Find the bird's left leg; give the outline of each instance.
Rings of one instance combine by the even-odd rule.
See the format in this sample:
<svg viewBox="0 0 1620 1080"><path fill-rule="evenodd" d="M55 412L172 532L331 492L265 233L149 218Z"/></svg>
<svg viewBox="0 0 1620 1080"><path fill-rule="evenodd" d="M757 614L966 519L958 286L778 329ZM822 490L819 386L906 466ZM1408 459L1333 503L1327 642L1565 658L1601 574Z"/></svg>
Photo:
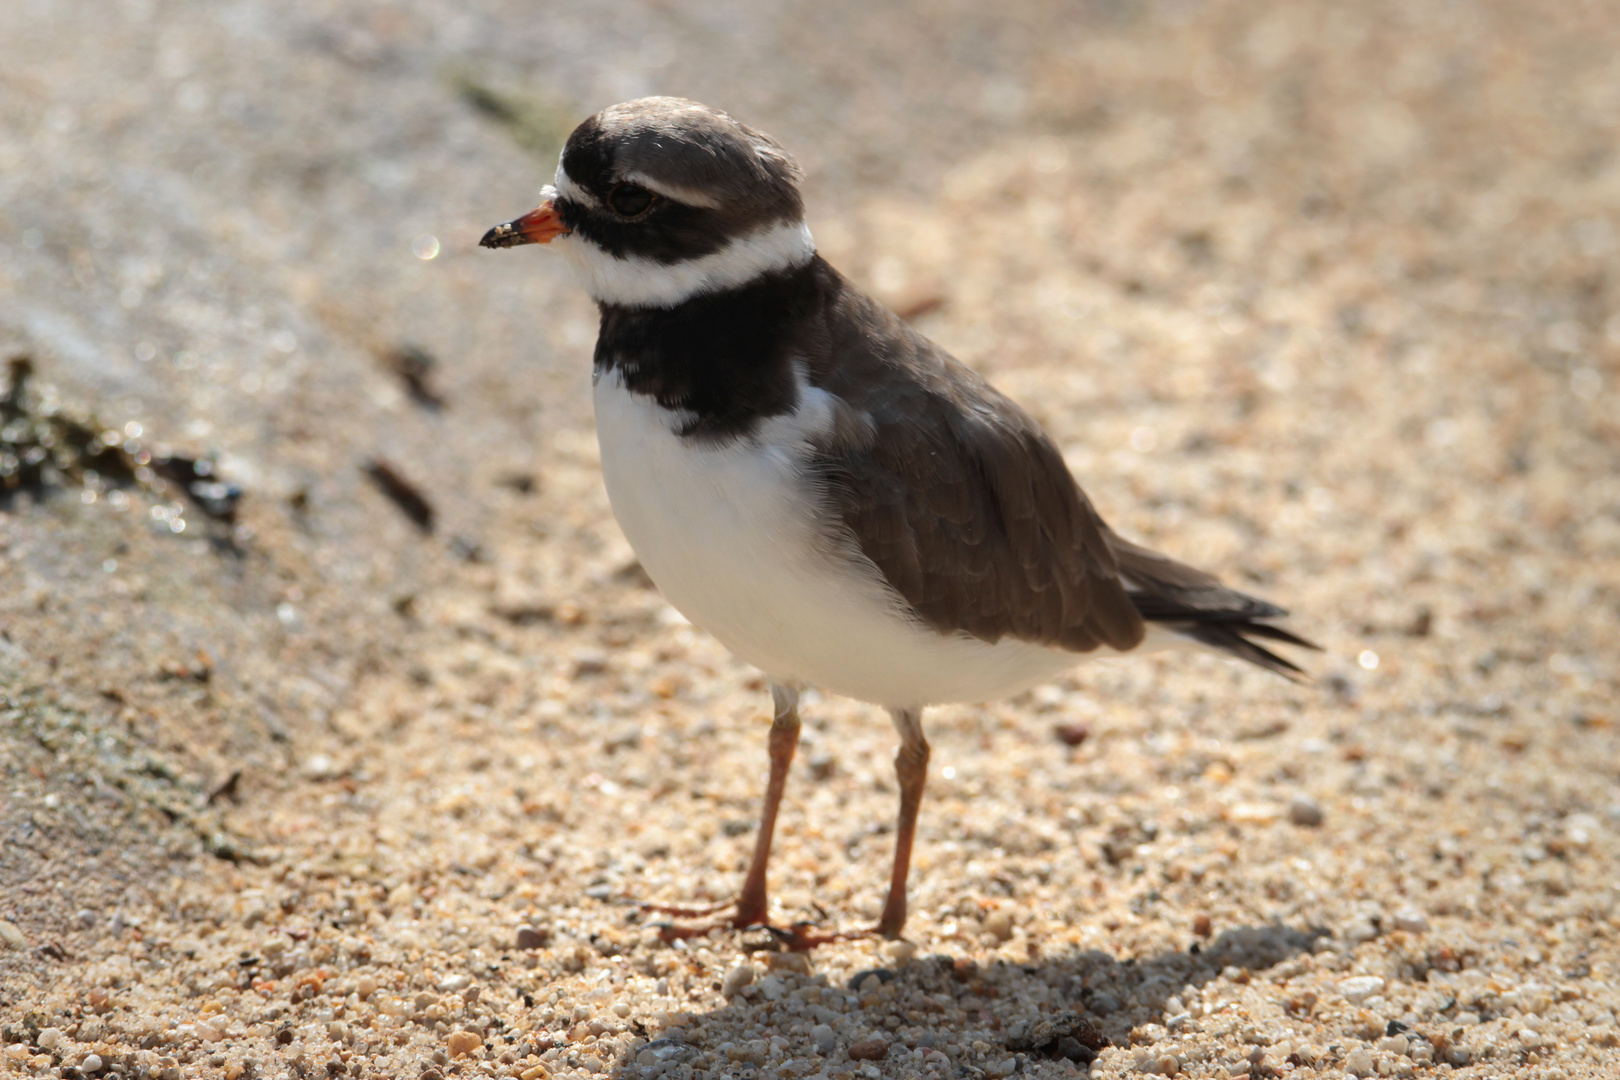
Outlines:
<svg viewBox="0 0 1620 1080"><path fill-rule="evenodd" d="M901 738L901 745L896 755L895 766L900 793L900 802L893 867L888 896L876 931L886 938L899 938L907 917L907 882L915 832L930 756L930 749L922 728L920 709L890 709L891 718Z"/></svg>

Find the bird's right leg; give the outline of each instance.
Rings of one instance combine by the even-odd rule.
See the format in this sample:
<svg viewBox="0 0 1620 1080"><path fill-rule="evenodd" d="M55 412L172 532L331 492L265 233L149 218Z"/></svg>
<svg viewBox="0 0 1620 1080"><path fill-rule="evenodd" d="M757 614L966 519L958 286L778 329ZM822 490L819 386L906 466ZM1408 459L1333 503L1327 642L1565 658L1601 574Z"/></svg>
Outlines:
<svg viewBox="0 0 1620 1080"><path fill-rule="evenodd" d="M768 922L767 868L772 847L775 826L788 774L799 741L801 724L797 710L798 690L773 683L771 687L774 709L774 715L769 737L770 768L763 810L756 838L755 848L738 902L734 925L740 928Z"/></svg>
<svg viewBox="0 0 1620 1080"><path fill-rule="evenodd" d="M799 694L795 687L771 684L774 714L769 737L770 771L754 850L733 917L715 925L696 927L666 927L661 935L668 939L699 936L718 926L740 929L768 923L768 896L767 871L778 813L785 789L785 784L799 741L801 723L797 710ZM702 908L675 908L658 905L643 905L645 910L682 917L700 917L714 914L729 906L729 902Z"/></svg>

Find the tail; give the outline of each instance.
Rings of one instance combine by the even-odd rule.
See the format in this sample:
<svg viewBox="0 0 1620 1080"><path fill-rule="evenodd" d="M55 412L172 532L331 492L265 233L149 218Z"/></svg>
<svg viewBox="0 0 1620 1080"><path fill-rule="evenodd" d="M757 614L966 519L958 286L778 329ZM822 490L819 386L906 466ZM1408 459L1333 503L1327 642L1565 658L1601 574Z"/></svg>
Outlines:
<svg viewBox="0 0 1620 1080"><path fill-rule="evenodd" d="M1268 621L1288 615L1283 608L1224 586L1217 578L1126 540L1109 530L1106 534L1134 607L1143 619L1210 648L1263 667L1296 682L1309 682L1309 676L1301 667L1251 639L1259 639L1320 651L1320 646Z"/></svg>

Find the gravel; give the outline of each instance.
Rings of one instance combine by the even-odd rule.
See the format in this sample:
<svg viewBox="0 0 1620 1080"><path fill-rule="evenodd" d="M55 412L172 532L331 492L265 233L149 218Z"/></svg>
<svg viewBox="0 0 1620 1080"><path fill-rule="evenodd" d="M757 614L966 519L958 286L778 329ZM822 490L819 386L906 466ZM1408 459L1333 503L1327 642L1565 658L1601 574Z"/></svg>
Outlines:
<svg viewBox="0 0 1620 1080"><path fill-rule="evenodd" d="M886 1057L889 1051L889 1041L879 1036L870 1036L859 1040L851 1044L847 1051L847 1055L851 1060L862 1061L869 1060L873 1061L880 1060Z"/></svg>
<svg viewBox="0 0 1620 1080"><path fill-rule="evenodd" d="M1397 910L1393 916L1393 923L1397 929L1414 934L1426 933L1430 928L1428 920L1421 911L1410 907L1404 907Z"/></svg>
<svg viewBox="0 0 1620 1080"><path fill-rule="evenodd" d="M720 992L724 997L732 998L754 983L758 970L752 963L746 961L737 965L727 972L720 986Z"/></svg>
<svg viewBox="0 0 1620 1080"><path fill-rule="evenodd" d="M1346 1000L1358 1005L1385 988L1386 983L1384 979L1376 976L1359 976L1340 981L1338 988Z"/></svg>
<svg viewBox="0 0 1620 1080"><path fill-rule="evenodd" d="M1318 827L1324 823L1325 817L1322 807L1314 799L1304 795L1295 795L1289 802L1288 817L1293 824L1306 827Z"/></svg>

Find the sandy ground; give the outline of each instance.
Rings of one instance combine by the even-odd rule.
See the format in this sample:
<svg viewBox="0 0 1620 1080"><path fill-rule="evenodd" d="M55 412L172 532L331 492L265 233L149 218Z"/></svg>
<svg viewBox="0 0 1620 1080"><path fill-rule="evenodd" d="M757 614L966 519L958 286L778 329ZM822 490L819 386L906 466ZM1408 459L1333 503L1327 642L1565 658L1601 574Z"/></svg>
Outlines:
<svg viewBox="0 0 1620 1080"><path fill-rule="evenodd" d="M55 433L61 478L0 500L0 1073L137 1077L1009 1076L1620 1076L1620 407L1620 11L1614 4L833 4L213 3L154 0L0 4L0 359L31 357L36 386L0 438L19 454ZM660 90L730 108L800 153L822 251L1037 413L1115 526L1292 607L1297 628L1325 645L1309 687L1191 653L1094 663L1016 700L930 713L934 754L905 944L857 941L781 956L757 933L665 946L635 902L723 899L741 878L763 785L766 699L760 679L660 602L615 527L599 485L586 391L594 312L545 252L478 252L482 229L527 208L570 124L609 102ZM877 709L813 695L774 861L775 917L852 929L875 918L893 834L892 732ZM74 464L69 420L99 432L114 465L210 454L243 495L233 524L168 482ZM379 462L414 486L433 515L416 524L367 473ZM416 390L399 373L402 348L435 360Z"/></svg>

